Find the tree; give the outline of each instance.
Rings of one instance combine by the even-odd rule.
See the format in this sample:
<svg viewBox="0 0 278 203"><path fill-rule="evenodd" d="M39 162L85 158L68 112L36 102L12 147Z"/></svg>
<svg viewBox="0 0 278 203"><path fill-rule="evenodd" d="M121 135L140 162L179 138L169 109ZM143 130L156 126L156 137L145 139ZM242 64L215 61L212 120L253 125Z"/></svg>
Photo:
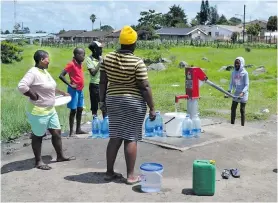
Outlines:
<svg viewBox="0 0 278 203"><path fill-rule="evenodd" d="M261 30L261 28L259 24L257 22L256 24L252 24L248 25L246 29L248 35L249 34L253 36L258 36Z"/></svg>
<svg viewBox="0 0 278 203"><path fill-rule="evenodd" d="M30 33L30 31L29 27L24 27L23 30L24 33L27 34L25 33Z"/></svg>
<svg viewBox="0 0 278 203"><path fill-rule="evenodd" d="M166 26L170 27L174 27L178 24L180 23L187 24L187 17L183 9L179 6L174 5L169 8L171 10L168 13L164 14L164 18L163 21L164 21Z"/></svg>
<svg viewBox="0 0 278 203"><path fill-rule="evenodd" d="M192 27L193 27L199 24L198 19L197 21L197 17L196 17L192 19L190 24L191 26Z"/></svg>
<svg viewBox="0 0 278 203"><path fill-rule="evenodd" d="M107 32L111 32L115 29L109 25L103 25L103 27L102 25L100 29L103 31Z"/></svg>
<svg viewBox="0 0 278 203"><path fill-rule="evenodd" d="M267 30L272 31L276 31L277 29L277 16L270 16L267 23Z"/></svg>
<svg viewBox="0 0 278 203"><path fill-rule="evenodd" d="M174 26L177 28L188 28L190 26L188 24L182 23L178 23Z"/></svg>
<svg viewBox="0 0 278 203"><path fill-rule="evenodd" d="M138 39L143 40L145 40L152 39L155 34L155 32L154 28L149 25L143 25L145 26L138 27L137 30L138 35Z"/></svg>
<svg viewBox="0 0 278 203"><path fill-rule="evenodd" d="M62 30L60 30L58 34L62 34L66 32L64 29Z"/></svg>
<svg viewBox="0 0 278 203"><path fill-rule="evenodd" d="M154 10L150 10L146 11L140 12L140 16L141 16L139 20L138 19L139 25L138 24L137 28L144 26L148 26L147 25L153 28L153 29L157 29L161 28L161 27L163 23L163 18L162 13L156 13L156 11Z"/></svg>
<svg viewBox="0 0 278 203"><path fill-rule="evenodd" d="M19 23L16 23L14 26L13 34L14 33L18 33L19 28L21 27Z"/></svg>
<svg viewBox="0 0 278 203"><path fill-rule="evenodd" d="M225 16L222 14L219 19L217 23L217 24L222 25L227 25L228 23L228 22Z"/></svg>
<svg viewBox="0 0 278 203"><path fill-rule="evenodd" d="M208 0L206 0L205 5L205 17L206 21L205 24L207 24L208 19L209 21L210 12L210 8Z"/></svg>
<svg viewBox="0 0 278 203"><path fill-rule="evenodd" d="M37 31L35 32L37 33L47 33L45 31L39 30Z"/></svg>
<svg viewBox="0 0 278 203"><path fill-rule="evenodd" d="M234 17L233 17L229 19L230 24L233 25L238 25L242 23L241 19Z"/></svg>
<svg viewBox="0 0 278 203"><path fill-rule="evenodd" d="M201 25L205 25L205 24L207 20L207 15L206 6L204 0L202 0L200 11L201 12L197 13L197 18L199 22Z"/></svg>
<svg viewBox="0 0 278 203"><path fill-rule="evenodd" d="M7 30L2 34L10 34L9 30Z"/></svg>
<svg viewBox="0 0 278 203"><path fill-rule="evenodd" d="M96 19L96 15L95 14L91 14L90 19L92 23L92 31L93 29L94 23Z"/></svg>
<svg viewBox="0 0 278 203"><path fill-rule="evenodd" d="M233 32L231 36L231 39L234 44L237 40L239 35L239 33L237 32Z"/></svg>
<svg viewBox="0 0 278 203"><path fill-rule="evenodd" d="M219 20L219 16L216 5L215 7L210 7L210 11L209 15L208 22L209 25L213 25L217 24L217 23Z"/></svg>

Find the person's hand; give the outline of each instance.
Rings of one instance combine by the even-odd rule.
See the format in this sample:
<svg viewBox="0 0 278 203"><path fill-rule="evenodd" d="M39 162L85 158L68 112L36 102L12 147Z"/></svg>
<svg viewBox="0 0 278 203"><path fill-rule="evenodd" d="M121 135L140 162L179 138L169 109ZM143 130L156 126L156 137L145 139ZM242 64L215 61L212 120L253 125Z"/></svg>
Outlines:
<svg viewBox="0 0 278 203"><path fill-rule="evenodd" d="M106 103L104 102L99 102L99 109L104 113L106 113L107 112Z"/></svg>
<svg viewBox="0 0 278 203"><path fill-rule="evenodd" d="M156 119L156 114L155 110L150 110L149 113L149 118L152 122L153 121Z"/></svg>
<svg viewBox="0 0 278 203"><path fill-rule="evenodd" d="M229 96L225 94L224 97L224 98L228 98Z"/></svg>
<svg viewBox="0 0 278 203"><path fill-rule="evenodd" d="M34 101L36 101L40 98L39 97L37 93L33 93L30 95L30 99Z"/></svg>
<svg viewBox="0 0 278 203"><path fill-rule="evenodd" d="M70 94L65 92L61 92L62 95L65 96L70 96Z"/></svg>
<svg viewBox="0 0 278 203"><path fill-rule="evenodd" d="M243 97L244 95L243 91L242 93L240 93L239 97Z"/></svg>
<svg viewBox="0 0 278 203"><path fill-rule="evenodd" d="M99 62L102 63L103 61L103 60L102 56L99 56Z"/></svg>
<svg viewBox="0 0 278 203"><path fill-rule="evenodd" d="M77 87L77 85L75 84L70 84L71 88L76 89Z"/></svg>

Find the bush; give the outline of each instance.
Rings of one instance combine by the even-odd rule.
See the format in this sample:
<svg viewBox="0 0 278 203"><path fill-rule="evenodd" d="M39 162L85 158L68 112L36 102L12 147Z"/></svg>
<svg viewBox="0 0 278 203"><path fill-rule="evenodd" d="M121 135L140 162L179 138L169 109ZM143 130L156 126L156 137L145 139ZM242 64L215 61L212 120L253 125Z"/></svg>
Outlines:
<svg viewBox="0 0 278 203"><path fill-rule="evenodd" d="M161 62L160 61L162 57L162 55L160 51L156 50L151 50L153 51L150 51L146 53L144 58L146 59L144 60L146 64L155 63Z"/></svg>
<svg viewBox="0 0 278 203"><path fill-rule="evenodd" d="M24 50L17 45L9 42L3 41L1 44L1 63L13 63L11 62L16 61L18 62L22 60L21 52Z"/></svg>
<svg viewBox="0 0 278 203"><path fill-rule="evenodd" d="M24 39L21 40L16 43L20 46L24 46L28 44L28 40Z"/></svg>

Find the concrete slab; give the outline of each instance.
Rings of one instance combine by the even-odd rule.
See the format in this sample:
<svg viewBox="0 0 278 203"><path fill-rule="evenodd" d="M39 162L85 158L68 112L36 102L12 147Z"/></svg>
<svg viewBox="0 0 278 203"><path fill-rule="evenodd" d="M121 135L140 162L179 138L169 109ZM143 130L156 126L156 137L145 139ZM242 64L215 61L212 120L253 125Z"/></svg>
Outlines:
<svg viewBox="0 0 278 203"><path fill-rule="evenodd" d="M198 138L185 138L179 137L181 138L175 137L159 137L143 138L142 142L144 142L156 145L163 147L177 150L181 151L185 151L191 148L198 147L217 142L220 142L231 139L250 135L266 132L265 130L247 127L243 127L235 125L225 124L219 124L215 125L203 126L204 133L201 133L201 136Z"/></svg>

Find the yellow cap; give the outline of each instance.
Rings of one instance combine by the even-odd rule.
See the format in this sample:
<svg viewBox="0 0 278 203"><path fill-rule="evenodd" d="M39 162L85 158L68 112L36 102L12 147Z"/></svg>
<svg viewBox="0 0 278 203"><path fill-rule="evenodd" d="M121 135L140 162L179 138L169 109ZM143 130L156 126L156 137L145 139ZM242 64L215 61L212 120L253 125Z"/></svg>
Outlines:
<svg viewBox="0 0 278 203"><path fill-rule="evenodd" d="M129 26L124 26L121 31L120 34L119 38L120 44L125 45L129 45L134 44L137 40L137 32L134 30Z"/></svg>
<svg viewBox="0 0 278 203"><path fill-rule="evenodd" d="M215 164L215 160L210 160L210 164L216 165Z"/></svg>

